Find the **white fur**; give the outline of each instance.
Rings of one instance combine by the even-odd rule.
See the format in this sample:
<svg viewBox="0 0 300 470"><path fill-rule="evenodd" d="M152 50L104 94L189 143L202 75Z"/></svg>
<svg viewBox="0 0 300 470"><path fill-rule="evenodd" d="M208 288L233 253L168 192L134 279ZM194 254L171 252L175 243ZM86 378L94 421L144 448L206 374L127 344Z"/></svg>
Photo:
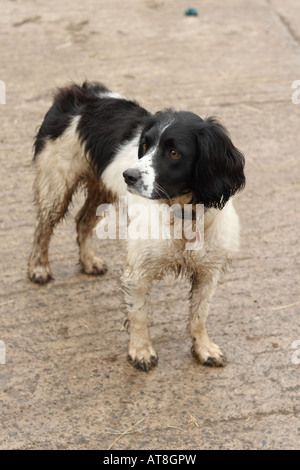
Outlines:
<svg viewBox="0 0 300 470"><path fill-rule="evenodd" d="M193 342L193 350L195 355L200 362L219 366L224 364L223 355L219 347L211 341L207 334L205 325L210 303L216 289L221 272L237 251L239 246L239 219L230 200L222 210L210 209L205 212L204 221L204 245L198 250L186 250L186 242L185 238L178 240L174 239L171 232L170 239L160 235L159 239L143 238L127 240L127 259L123 276L123 284L125 288L125 297L130 325L130 332L129 355L135 365L145 369L151 368L156 362L157 357L150 339L148 331L148 316L147 297L153 280L168 271L176 270L179 265L189 276L193 275L190 312L189 329ZM154 225L148 229L150 234L154 230L159 218L154 216L151 220ZM149 202L145 200L145 214ZM153 214L158 216L159 207L157 204L157 211Z"/></svg>
<svg viewBox="0 0 300 470"><path fill-rule="evenodd" d="M136 169L140 171L141 175L142 182L140 184L139 192L142 196L150 198L153 195L154 191L159 191L155 184L156 177L154 167L154 159L157 151L159 147L159 143L163 133L169 127L173 120L169 120L167 123L163 124L160 128L160 134L158 140L154 146L144 157L140 159L129 168L132 169Z"/></svg>
<svg viewBox="0 0 300 470"><path fill-rule="evenodd" d="M121 146L114 159L106 168L101 176L101 180L108 189L115 194L122 196L127 195L127 186L124 180L123 176L123 172L134 165L134 163L138 161L138 146L139 144L140 130L133 139L122 146Z"/></svg>
<svg viewBox="0 0 300 470"><path fill-rule="evenodd" d="M84 156L84 152L80 143L76 130L80 119L80 115L76 115L72 120L65 132L58 138L54 140L47 140L45 147L36 160L36 169L39 176L39 199L45 201L50 200L49 195L54 192L58 194L63 193L72 187L84 171L88 170L88 164Z"/></svg>
<svg viewBox="0 0 300 470"><path fill-rule="evenodd" d="M127 99L120 95L120 94L108 91L104 91L106 92L101 92L98 94L99 98L106 98L123 99Z"/></svg>
<svg viewBox="0 0 300 470"><path fill-rule="evenodd" d="M157 149L157 145L150 153L146 155L135 163L135 164L130 167L130 169L136 169L140 171L142 180L141 185L141 189L140 194L145 197L151 197L154 190L155 184L155 173L153 165L153 158Z"/></svg>

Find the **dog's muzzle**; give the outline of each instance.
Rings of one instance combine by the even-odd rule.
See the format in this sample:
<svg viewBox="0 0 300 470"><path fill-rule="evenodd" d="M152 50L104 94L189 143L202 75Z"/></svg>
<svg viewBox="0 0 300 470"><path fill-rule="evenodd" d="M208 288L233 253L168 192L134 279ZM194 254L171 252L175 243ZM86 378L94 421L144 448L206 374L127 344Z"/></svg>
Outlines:
<svg viewBox="0 0 300 470"><path fill-rule="evenodd" d="M132 186L141 178L141 174L139 170L135 169L129 169L123 172L123 176L125 181L128 186Z"/></svg>

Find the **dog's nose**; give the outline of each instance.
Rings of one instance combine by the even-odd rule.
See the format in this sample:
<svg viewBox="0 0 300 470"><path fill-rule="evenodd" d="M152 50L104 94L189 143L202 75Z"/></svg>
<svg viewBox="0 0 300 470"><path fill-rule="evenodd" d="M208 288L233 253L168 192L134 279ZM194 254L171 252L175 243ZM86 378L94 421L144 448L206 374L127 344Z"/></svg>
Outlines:
<svg viewBox="0 0 300 470"><path fill-rule="evenodd" d="M124 179L127 185L130 186L134 185L136 182L141 176L141 174L139 170L135 169L129 169L125 171L124 170L123 175Z"/></svg>

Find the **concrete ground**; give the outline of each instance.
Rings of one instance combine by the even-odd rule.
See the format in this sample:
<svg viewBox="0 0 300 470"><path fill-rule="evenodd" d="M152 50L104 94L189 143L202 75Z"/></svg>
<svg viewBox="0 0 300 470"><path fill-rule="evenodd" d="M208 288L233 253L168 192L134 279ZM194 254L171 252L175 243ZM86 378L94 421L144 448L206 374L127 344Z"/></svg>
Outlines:
<svg viewBox="0 0 300 470"><path fill-rule="evenodd" d="M300 367L294 341L300 340L299 255L299 195L300 104L292 104L292 83L300 78L300 10L292 0L196 0L191 4L185 0L109 0L66 1L2 0L0 23L1 64L0 77L6 84L6 104L0 104L1 136L0 261L1 265L0 336L6 347L6 364L0 364L0 449L234 449L300 449ZM115 91L134 98L153 111L169 106L193 111L202 116L215 115L229 128L234 142L246 155L247 188L235 198L242 225L242 244L240 253L222 282L214 299L208 327L212 337L226 353L229 364L223 369L212 369L197 365L190 353L190 340L186 329L188 313L187 282L168 279L154 285L151 297L151 335L159 356L158 368L148 373L139 372L126 362L128 335L122 328L124 317L119 281L124 246L121 242L96 240L97 248L109 264L109 271L103 278L87 277L78 270L74 222L71 217L57 229L50 252L55 281L43 287L33 285L26 279L26 264L31 247L35 216L32 198L33 171L31 165L33 136L50 104L52 91L71 80L82 81L86 78L103 81ZM198 9L199 17L186 17L183 11L192 6ZM81 200L80 194L71 212L74 216Z"/></svg>

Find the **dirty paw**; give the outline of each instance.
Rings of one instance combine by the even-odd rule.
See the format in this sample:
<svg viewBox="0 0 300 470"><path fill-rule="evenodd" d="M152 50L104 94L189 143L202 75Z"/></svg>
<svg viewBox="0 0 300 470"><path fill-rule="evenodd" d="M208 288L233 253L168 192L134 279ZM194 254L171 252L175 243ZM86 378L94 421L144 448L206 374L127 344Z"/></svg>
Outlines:
<svg viewBox="0 0 300 470"><path fill-rule="evenodd" d="M28 278L33 282L42 285L48 283L49 281L53 279L51 272L49 267L41 266L38 266L34 267L29 267L28 272Z"/></svg>
<svg viewBox="0 0 300 470"><path fill-rule="evenodd" d="M192 353L198 362L205 366L212 367L221 367L225 366L226 362L225 358L220 348L216 344L212 343L208 346L203 346L195 344L192 348Z"/></svg>
<svg viewBox="0 0 300 470"><path fill-rule="evenodd" d="M102 275L106 273L108 269L106 263L104 263L101 259L97 258L92 259L87 262L83 263L82 262L83 270L86 274L93 275Z"/></svg>
<svg viewBox="0 0 300 470"><path fill-rule="evenodd" d="M132 349L129 350L128 357L129 362L136 368L143 371L148 371L157 365L158 361L158 359L157 355L152 347L151 346L148 348L142 348L134 350Z"/></svg>

